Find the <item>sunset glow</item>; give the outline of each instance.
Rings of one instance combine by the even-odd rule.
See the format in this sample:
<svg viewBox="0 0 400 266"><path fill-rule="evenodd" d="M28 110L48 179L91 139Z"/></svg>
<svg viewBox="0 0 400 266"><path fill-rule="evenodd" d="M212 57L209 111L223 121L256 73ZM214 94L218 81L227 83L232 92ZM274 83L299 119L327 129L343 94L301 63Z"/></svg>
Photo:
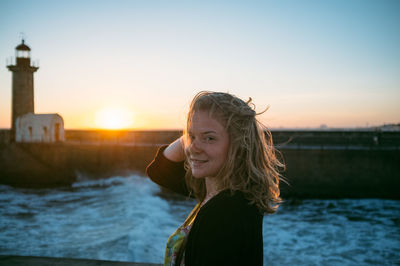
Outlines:
<svg viewBox="0 0 400 266"><path fill-rule="evenodd" d="M106 108L101 110L96 113L95 123L98 128L105 129L125 129L132 128L134 123L133 114L131 111L126 110L122 109L110 108Z"/></svg>

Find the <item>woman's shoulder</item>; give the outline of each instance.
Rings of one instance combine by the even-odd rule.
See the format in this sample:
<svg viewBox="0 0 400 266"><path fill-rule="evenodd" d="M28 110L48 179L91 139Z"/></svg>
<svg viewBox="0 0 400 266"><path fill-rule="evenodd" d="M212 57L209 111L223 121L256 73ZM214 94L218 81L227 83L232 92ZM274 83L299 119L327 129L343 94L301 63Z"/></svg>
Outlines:
<svg viewBox="0 0 400 266"><path fill-rule="evenodd" d="M255 217L262 217L262 215L259 211L257 207L248 200L243 192L237 191L224 190L210 200L204 205L200 211L203 211L203 213L211 213L218 216L218 215L240 217L252 215Z"/></svg>

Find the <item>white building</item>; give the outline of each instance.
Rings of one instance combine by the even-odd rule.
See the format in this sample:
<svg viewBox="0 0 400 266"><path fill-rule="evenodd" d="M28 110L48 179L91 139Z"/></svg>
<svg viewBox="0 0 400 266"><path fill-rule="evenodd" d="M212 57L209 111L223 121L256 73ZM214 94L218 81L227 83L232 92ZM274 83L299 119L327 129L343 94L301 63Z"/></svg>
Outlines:
<svg viewBox="0 0 400 266"><path fill-rule="evenodd" d="M20 116L16 119L16 142L41 142L50 143L57 142L65 140L64 129L64 122L61 116L57 114L37 114L29 113L24 115Z"/></svg>

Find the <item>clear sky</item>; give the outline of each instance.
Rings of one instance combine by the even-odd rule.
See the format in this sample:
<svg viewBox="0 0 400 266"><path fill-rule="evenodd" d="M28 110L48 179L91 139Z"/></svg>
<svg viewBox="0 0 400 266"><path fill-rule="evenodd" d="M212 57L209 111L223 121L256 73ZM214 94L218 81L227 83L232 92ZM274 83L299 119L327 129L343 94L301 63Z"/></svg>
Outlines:
<svg viewBox="0 0 400 266"><path fill-rule="evenodd" d="M318 127L322 124L332 127L355 127L400 122L400 1L379 0L263 1L182 1L150 0L112 1L0 0L0 124L0 128L9 128L11 117L11 74L6 67L6 59L14 55L14 49L21 41L20 32L24 33L25 41L31 48L31 59L39 63L40 69L35 74L35 113L57 113L63 115L66 129L112 127L107 116L117 117L122 121L118 125L129 128L166 129L182 128L190 99L200 90L211 90L229 92L245 99L251 96L259 111L270 105L269 111L259 117L269 128Z"/></svg>

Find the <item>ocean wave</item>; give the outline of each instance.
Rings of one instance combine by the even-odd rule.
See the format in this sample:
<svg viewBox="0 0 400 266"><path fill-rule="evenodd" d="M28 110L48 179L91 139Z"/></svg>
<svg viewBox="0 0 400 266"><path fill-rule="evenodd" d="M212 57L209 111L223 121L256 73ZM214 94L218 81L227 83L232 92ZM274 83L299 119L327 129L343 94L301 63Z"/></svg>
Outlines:
<svg viewBox="0 0 400 266"><path fill-rule="evenodd" d="M165 244L168 238L184 220L195 204L194 200L169 194L147 178L139 175L132 175L127 177L117 176L105 179L78 181L70 188L44 189L24 189L5 186L0 186L0 254L62 257L159 263L163 262ZM400 201L371 199L344 199L340 200L297 200L284 202L276 214L265 216L263 226L264 248L264 265L270 265L387 265L396 264L400 250L400 233L399 229Z"/></svg>

